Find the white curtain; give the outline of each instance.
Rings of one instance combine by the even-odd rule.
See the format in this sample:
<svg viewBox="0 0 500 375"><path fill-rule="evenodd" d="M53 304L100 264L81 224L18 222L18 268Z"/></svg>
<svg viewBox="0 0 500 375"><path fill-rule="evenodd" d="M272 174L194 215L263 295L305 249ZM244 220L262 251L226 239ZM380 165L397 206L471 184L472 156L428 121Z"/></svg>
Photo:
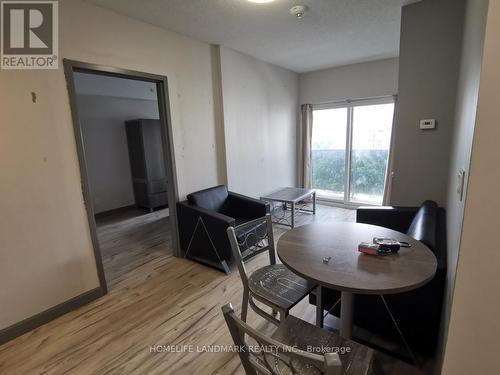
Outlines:
<svg viewBox="0 0 500 375"><path fill-rule="evenodd" d="M393 118L391 137L387 167L384 192L382 205L387 206L391 204L391 194L394 175L393 168L394 161L393 154L395 139L395 135L396 129L395 129L397 106L397 101L395 96L394 98L394 105L395 103Z"/></svg>
<svg viewBox="0 0 500 375"><path fill-rule="evenodd" d="M303 187L308 189L312 187L312 175L311 154L311 150L313 118L313 106L310 104L302 104L301 107L300 123L301 137L301 152L302 156L301 175L301 183Z"/></svg>

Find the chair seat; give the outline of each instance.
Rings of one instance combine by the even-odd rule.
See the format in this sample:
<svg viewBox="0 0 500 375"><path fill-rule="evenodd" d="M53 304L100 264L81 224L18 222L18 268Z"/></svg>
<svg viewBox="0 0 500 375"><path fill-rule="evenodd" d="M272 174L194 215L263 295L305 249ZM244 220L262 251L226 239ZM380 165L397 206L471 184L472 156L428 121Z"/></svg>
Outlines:
<svg viewBox="0 0 500 375"><path fill-rule="evenodd" d="M332 332L320 328L293 316L289 315L273 334L272 338L284 344L297 347L302 350L312 352L311 347L318 348L318 351L314 351L315 354L324 354L325 352L337 350L342 364L341 375L363 375L372 374L371 369L374 350L351 340L347 340ZM342 352L342 348L350 348L349 352Z"/></svg>
<svg viewBox="0 0 500 375"><path fill-rule="evenodd" d="M415 375L421 373L418 369L400 360L356 342L342 338L338 334L316 326L293 316L289 315L273 334L272 338L284 344L291 346L295 346L302 350L311 352L311 346L313 347L331 350L335 348L350 348L350 352L346 353L338 352L342 365L341 375L382 375L390 373L395 374ZM314 353L318 354L325 353L325 350ZM298 373L307 375L308 371Z"/></svg>
<svg viewBox="0 0 500 375"><path fill-rule="evenodd" d="M316 286L292 272L282 264L275 264L262 267L251 274L248 280L251 293L272 303L282 309L288 310L311 292Z"/></svg>

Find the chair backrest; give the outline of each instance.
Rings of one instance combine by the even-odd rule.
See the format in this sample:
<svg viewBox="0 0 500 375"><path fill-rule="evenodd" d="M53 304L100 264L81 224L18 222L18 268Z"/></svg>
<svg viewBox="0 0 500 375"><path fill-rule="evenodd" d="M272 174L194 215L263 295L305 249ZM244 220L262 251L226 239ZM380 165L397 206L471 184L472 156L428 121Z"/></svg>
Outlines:
<svg viewBox="0 0 500 375"><path fill-rule="evenodd" d="M234 260L238 268L244 287L248 287L248 278L244 262L256 255L265 251L269 251L269 256L270 264L276 264L275 246L274 241L271 215L267 213L264 217L249 221L238 226L226 228Z"/></svg>
<svg viewBox="0 0 500 375"><path fill-rule="evenodd" d="M322 355L305 352L297 348L286 345L264 335L251 327L236 316L231 304L227 304L222 307L223 314L231 335L240 357L243 366L247 375L265 374L266 375L283 375L288 374L292 375L309 374L341 375L341 363L338 353L329 353ZM250 337L257 343L253 345L248 343L245 338L245 334Z"/></svg>
<svg viewBox="0 0 500 375"><path fill-rule="evenodd" d="M219 185L214 187L195 192L187 195L187 199L190 203L202 208L218 212L224 209L224 206L227 205L228 193L227 187L223 185Z"/></svg>
<svg viewBox="0 0 500 375"><path fill-rule="evenodd" d="M421 206L414 218L407 232L408 235L424 243L434 251L436 247L436 227L438 223L438 206L436 202L427 200Z"/></svg>

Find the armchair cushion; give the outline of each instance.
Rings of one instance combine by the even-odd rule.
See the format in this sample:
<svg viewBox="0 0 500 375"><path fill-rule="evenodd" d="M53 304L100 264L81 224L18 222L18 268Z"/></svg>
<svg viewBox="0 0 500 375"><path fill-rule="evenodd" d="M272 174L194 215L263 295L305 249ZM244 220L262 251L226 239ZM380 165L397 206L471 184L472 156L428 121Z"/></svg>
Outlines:
<svg viewBox="0 0 500 375"><path fill-rule="evenodd" d="M359 207L356 212L356 222L381 226L404 233L407 232L419 208L420 207L402 207L385 206L381 207Z"/></svg>
<svg viewBox="0 0 500 375"><path fill-rule="evenodd" d="M221 185L206 189L196 192L187 195L187 200L192 204L199 207L209 210L219 212L223 212L226 208L228 197L228 192L226 186Z"/></svg>
<svg viewBox="0 0 500 375"><path fill-rule="evenodd" d="M226 213L230 216L235 217L237 221L244 222L253 219L263 217L270 212L270 204L266 202L256 199L232 192L229 192L228 197L228 203L227 207L229 211Z"/></svg>

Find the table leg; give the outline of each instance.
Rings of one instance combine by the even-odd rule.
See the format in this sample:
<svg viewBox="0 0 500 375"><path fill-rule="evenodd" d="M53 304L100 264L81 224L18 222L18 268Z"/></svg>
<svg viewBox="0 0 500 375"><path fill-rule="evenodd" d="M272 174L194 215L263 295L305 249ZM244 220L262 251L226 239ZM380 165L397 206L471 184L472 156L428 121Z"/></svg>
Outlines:
<svg viewBox="0 0 500 375"><path fill-rule="evenodd" d="M313 193L313 215L317 214L316 213L316 193Z"/></svg>
<svg viewBox="0 0 500 375"><path fill-rule="evenodd" d="M322 287L318 285L316 288L316 325L321 328L323 328L323 321L324 315L323 317L322 300Z"/></svg>
<svg viewBox="0 0 500 375"><path fill-rule="evenodd" d="M343 338L348 339L352 338L353 320L353 309L354 297L353 293L349 292L342 291L341 294L341 316L340 314L341 321L340 334Z"/></svg>
<svg viewBox="0 0 500 375"><path fill-rule="evenodd" d="M291 204L291 228L293 229L295 225L295 204L293 201Z"/></svg>

